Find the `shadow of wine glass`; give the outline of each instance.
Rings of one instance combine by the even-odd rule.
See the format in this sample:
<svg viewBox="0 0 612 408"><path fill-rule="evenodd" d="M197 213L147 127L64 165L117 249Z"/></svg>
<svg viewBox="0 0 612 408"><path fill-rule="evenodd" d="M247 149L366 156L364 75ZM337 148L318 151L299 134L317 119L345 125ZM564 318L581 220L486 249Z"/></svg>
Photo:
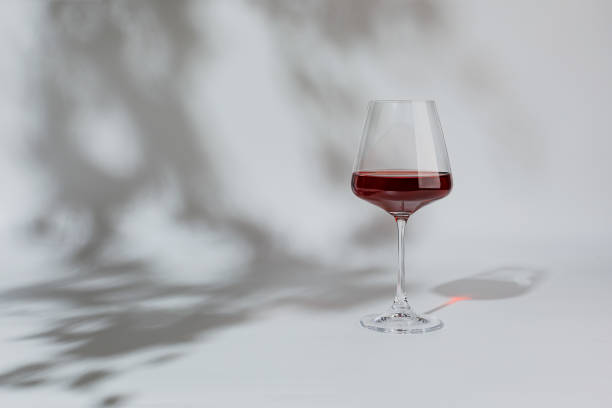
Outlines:
<svg viewBox="0 0 612 408"><path fill-rule="evenodd" d="M507 266L498 268L460 279L444 283L433 288L431 292L448 297L451 299L424 313L429 314L461 301L472 300L494 300L510 298L524 295L533 289L536 285L540 283L544 277L544 270L518 266Z"/></svg>

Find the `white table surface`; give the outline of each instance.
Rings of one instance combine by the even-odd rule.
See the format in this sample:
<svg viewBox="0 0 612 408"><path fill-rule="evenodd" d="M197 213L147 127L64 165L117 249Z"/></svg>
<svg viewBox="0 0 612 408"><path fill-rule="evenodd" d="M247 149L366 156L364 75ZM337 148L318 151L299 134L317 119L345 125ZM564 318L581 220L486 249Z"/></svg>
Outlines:
<svg viewBox="0 0 612 408"><path fill-rule="evenodd" d="M603 407L612 405L610 366L612 362L612 325L608 312L612 307L609 289L612 285L611 256L602 245L493 242L468 252L466 243L446 246L445 256L411 265L414 270L431 270L412 273L410 294L415 309L431 309L449 300L436 291L457 289L483 299L458 301L435 312L445 323L443 330L425 335L385 335L360 328L359 315L384 309L393 291L392 273L376 273L371 279L374 297L346 307L312 294L317 300L308 306L308 286L294 292L300 303L287 300L272 304L258 295L244 302L251 312L226 326L219 324L219 315L214 313L192 324L211 323L195 330L192 338L173 337L172 317L162 313L144 326L163 328L154 335L175 339L173 344L149 344L146 336L135 340L129 352L117 352L130 340L117 331L111 338L92 322L74 330L93 333L85 337L93 347L76 358L57 356L78 343L54 343L49 336L24 340L21 336L43 331L63 316L85 312L44 305L45 301L9 302L1 316L4 386L0 391L3 406L83 407L107 402L107 406L161 407L240 406L285 407L345 407L399 404L438 407L514 407L518 406ZM56 366L19 375L10 370L38 362L53 362ZM168 305L150 303L149 312L172 310ZM176 309L198 313L197 307L186 303ZM97 355L95 349L111 351L106 355ZM378 292L388 284L388 295ZM355 296L367 296L367 289ZM347 300L347 292L338 295Z"/></svg>

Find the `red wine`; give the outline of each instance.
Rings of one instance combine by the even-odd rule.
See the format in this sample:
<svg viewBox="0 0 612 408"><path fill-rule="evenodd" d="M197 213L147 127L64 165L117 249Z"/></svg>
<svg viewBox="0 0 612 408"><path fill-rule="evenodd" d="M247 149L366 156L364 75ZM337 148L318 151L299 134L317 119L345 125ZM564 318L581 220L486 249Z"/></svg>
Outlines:
<svg viewBox="0 0 612 408"><path fill-rule="evenodd" d="M353 191L358 197L382 208L393 215L409 215L428 203L444 197L449 194L452 186L452 181L450 173L444 172L393 170L378 170L376 171L361 171L353 173L351 182Z"/></svg>

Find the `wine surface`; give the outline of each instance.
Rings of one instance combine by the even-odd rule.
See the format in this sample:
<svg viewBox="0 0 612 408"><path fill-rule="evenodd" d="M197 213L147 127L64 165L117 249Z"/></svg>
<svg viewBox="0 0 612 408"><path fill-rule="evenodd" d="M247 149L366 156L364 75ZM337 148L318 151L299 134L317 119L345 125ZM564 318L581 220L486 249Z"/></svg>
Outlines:
<svg viewBox="0 0 612 408"><path fill-rule="evenodd" d="M375 171L361 171L353 173L351 182L353 193L360 198L380 207L393 215L409 215L425 205L448 195L452 187L452 181L450 173L444 172L417 171L405 170L377 170Z"/></svg>

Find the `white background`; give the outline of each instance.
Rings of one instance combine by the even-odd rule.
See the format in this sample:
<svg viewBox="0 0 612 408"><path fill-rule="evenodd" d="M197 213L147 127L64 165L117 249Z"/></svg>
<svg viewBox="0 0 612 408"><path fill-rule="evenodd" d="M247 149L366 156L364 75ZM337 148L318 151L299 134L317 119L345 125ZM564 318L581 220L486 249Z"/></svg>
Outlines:
<svg viewBox="0 0 612 408"><path fill-rule="evenodd" d="M10 407L155 406L369 406L375 404L418 404L422 406L609 406L612 327L609 317L612 215L610 119L612 8L606 1L429 2L339 1L85 2L3 2L0 6L0 127L0 273L0 402ZM382 310L392 298L395 261L395 230L390 216L351 195L349 182L368 99L435 98L444 128L454 179L452 195L418 212L409 222L407 255L411 298L417 310L432 310L447 323L443 331L425 336L385 336L359 328L359 315ZM474 298L444 306L456 295Z"/></svg>

